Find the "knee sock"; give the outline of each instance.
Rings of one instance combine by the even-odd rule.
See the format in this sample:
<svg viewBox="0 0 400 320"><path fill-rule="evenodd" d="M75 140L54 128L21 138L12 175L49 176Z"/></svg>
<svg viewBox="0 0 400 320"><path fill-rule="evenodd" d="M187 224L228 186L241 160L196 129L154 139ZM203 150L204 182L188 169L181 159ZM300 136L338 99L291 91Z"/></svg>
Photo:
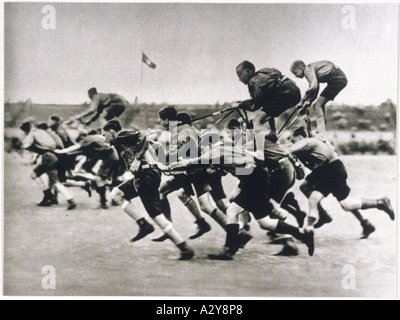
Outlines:
<svg viewBox="0 0 400 320"><path fill-rule="evenodd" d="M176 246L182 250L181 247L185 246L184 245L180 245L185 242L178 232L176 230L171 222L162 214L154 218L154 220L156 223L162 230L172 241Z"/></svg>
<svg viewBox="0 0 400 320"><path fill-rule="evenodd" d="M365 220L359 211L360 210L351 210L350 212L355 216L358 221L362 224L364 221Z"/></svg>
<svg viewBox="0 0 400 320"><path fill-rule="evenodd" d="M239 234L238 236L239 230L239 225L237 224L230 224L226 226L226 232L227 230L225 246L226 247L235 252L238 250L239 244Z"/></svg>
<svg viewBox="0 0 400 320"><path fill-rule="evenodd" d="M220 210L216 208L211 214L210 216L225 230L227 225L226 215L222 214L224 213L220 211Z"/></svg>
<svg viewBox="0 0 400 320"><path fill-rule="evenodd" d="M97 191L100 197L100 203L103 205L105 205L107 201L106 198L106 187L104 186L102 187L97 187Z"/></svg>
<svg viewBox="0 0 400 320"><path fill-rule="evenodd" d="M73 200L73 196L70 193L66 188L66 187L59 182L58 181L55 185L56 188L69 202Z"/></svg>
<svg viewBox="0 0 400 320"><path fill-rule="evenodd" d="M292 192L289 192L285 197L282 202L281 205L282 208L288 211L288 212L296 217L301 211L301 209L299 205Z"/></svg>
<svg viewBox="0 0 400 320"><path fill-rule="evenodd" d="M362 209L377 208L378 206L378 200L376 199L362 199L362 203L361 208Z"/></svg>
<svg viewBox="0 0 400 320"><path fill-rule="evenodd" d="M302 240L303 236L303 233L301 233L299 228L293 226L286 223L282 221L278 221L278 223L275 231L278 233L287 234L289 234L299 240Z"/></svg>

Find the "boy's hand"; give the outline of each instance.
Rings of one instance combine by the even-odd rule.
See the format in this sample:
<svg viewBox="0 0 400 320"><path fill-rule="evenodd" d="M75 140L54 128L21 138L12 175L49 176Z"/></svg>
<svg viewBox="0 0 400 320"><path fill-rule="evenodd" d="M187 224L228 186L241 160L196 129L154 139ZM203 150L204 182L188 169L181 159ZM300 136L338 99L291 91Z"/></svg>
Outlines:
<svg viewBox="0 0 400 320"><path fill-rule="evenodd" d="M300 115L304 115L308 113L308 108L311 104L310 102L306 101L305 103L301 105L300 103L298 106L300 110L299 113Z"/></svg>
<svg viewBox="0 0 400 320"><path fill-rule="evenodd" d="M157 166L159 170L164 172L169 171L169 167L166 165L159 162L158 161Z"/></svg>
<svg viewBox="0 0 400 320"><path fill-rule="evenodd" d="M130 167L130 171L133 173L137 173L138 172L141 165L141 161L137 159L135 159L131 165Z"/></svg>
<svg viewBox="0 0 400 320"><path fill-rule="evenodd" d="M168 166L169 170L180 169L180 168L184 168L190 165L191 161L187 159L186 160L178 161L180 162L173 163Z"/></svg>

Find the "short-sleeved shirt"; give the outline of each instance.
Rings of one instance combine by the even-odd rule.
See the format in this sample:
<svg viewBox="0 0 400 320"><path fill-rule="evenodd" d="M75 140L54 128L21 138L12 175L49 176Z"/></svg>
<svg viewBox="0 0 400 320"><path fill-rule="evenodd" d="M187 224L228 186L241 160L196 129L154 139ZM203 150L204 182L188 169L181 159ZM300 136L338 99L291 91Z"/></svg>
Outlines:
<svg viewBox="0 0 400 320"><path fill-rule="evenodd" d="M71 138L64 126L60 124L55 131L55 132L61 139L65 148L67 148L73 145L74 143Z"/></svg>
<svg viewBox="0 0 400 320"><path fill-rule="evenodd" d="M314 69L319 83L325 83L329 81L332 77L338 68L336 65L329 61L323 60L325 61L318 61L310 64L306 66L305 70L305 74L311 70Z"/></svg>
<svg viewBox="0 0 400 320"><path fill-rule="evenodd" d="M199 153L199 143L200 139L199 132L192 126L184 124L186 125L179 126L178 129L177 141L171 141L169 156L175 155L176 159L181 156L187 159L192 158L198 157Z"/></svg>
<svg viewBox="0 0 400 320"><path fill-rule="evenodd" d="M339 159L338 155L335 150L331 145L316 138L306 138L299 141L292 145L289 149L290 153L294 154L308 169L312 170L324 164L332 162Z"/></svg>
<svg viewBox="0 0 400 320"><path fill-rule="evenodd" d="M43 154L49 151L54 151L57 146L56 142L49 133L44 130L36 128L32 128L27 136L23 142L23 148L30 150L39 154Z"/></svg>
<svg viewBox="0 0 400 320"><path fill-rule="evenodd" d="M106 142L104 137L100 135L90 135L85 138L79 142L85 154L91 158L95 158L99 160L118 160L114 149Z"/></svg>
<svg viewBox="0 0 400 320"><path fill-rule="evenodd" d="M276 169L278 163L283 159L288 158L288 151L284 146L279 143L274 143L266 139L264 145L264 166L271 170Z"/></svg>

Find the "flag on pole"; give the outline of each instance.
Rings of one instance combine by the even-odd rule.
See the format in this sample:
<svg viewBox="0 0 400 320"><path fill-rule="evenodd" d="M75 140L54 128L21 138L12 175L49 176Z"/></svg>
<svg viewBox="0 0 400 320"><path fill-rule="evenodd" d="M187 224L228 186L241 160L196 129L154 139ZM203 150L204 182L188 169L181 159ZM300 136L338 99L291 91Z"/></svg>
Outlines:
<svg viewBox="0 0 400 320"><path fill-rule="evenodd" d="M151 68L154 69L156 68L156 64L150 60L147 56L147 55L142 52L142 62L144 63Z"/></svg>

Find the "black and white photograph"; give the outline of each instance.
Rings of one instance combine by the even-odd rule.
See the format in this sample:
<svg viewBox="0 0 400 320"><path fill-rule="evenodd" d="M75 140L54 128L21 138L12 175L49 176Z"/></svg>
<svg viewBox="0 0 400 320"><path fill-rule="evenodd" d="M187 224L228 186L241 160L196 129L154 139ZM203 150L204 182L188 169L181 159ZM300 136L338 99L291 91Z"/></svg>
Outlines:
<svg viewBox="0 0 400 320"><path fill-rule="evenodd" d="M147 312L157 315L244 315L240 299L398 299L398 152L397 129L399 89L399 3L301 2L85 2L8 2L3 2L4 51L2 210L2 296L52 299L70 297L150 299L236 299L235 303L187 309L162 305Z"/></svg>

